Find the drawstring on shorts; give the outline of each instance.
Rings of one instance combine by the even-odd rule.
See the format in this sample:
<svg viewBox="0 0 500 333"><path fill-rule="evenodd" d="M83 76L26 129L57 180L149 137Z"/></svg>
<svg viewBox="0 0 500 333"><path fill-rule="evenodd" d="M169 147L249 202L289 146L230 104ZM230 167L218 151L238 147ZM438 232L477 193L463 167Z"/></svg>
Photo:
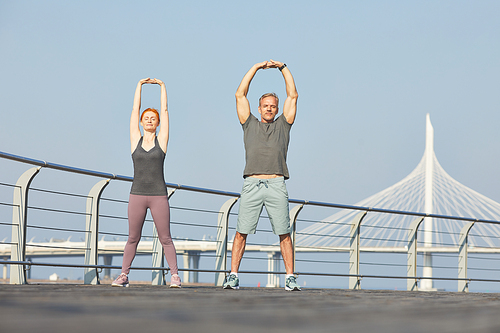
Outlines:
<svg viewBox="0 0 500 333"><path fill-rule="evenodd" d="M267 180L263 180L259 179L259 182L255 185L260 188L260 185L263 184L264 184L267 189L268 187L268 182Z"/></svg>

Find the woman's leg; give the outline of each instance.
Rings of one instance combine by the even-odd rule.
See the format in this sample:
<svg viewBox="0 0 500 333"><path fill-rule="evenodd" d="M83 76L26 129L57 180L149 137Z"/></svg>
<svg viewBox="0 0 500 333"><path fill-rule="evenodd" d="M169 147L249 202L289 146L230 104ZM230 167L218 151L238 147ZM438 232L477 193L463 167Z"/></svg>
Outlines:
<svg viewBox="0 0 500 333"><path fill-rule="evenodd" d="M143 226L147 211L147 203L148 197L144 196L134 195L131 194L129 198L128 211L129 233L128 239L124 250L122 268L122 273L129 274L131 265L135 257L138 244L140 240Z"/></svg>
<svg viewBox="0 0 500 333"><path fill-rule="evenodd" d="M163 247L170 270L171 274L178 274L178 270L175 246L172 240L170 230L170 208L167 196L150 196L150 203L149 207L157 230L159 239Z"/></svg>

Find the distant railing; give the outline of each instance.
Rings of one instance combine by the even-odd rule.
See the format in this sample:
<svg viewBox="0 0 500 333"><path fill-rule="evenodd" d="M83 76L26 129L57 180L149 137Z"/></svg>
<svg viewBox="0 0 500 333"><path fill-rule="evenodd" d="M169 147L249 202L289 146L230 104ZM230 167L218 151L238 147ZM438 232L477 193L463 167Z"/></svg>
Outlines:
<svg viewBox="0 0 500 333"><path fill-rule="evenodd" d="M498 262L498 248L471 249L469 245L469 233L475 223L500 225L498 221L366 207L305 200L290 199L289 203L296 204L290 211L294 257L294 267L297 274L304 277L341 278L349 280L348 288L359 289L363 278L378 280L397 280L406 281L406 290L418 290L419 282L426 279L438 281L456 281L459 291L468 291L470 282L500 282L497 278L488 278L489 275L498 276L496 266L468 268L468 257L476 261ZM111 258L122 253L124 241L106 241L101 237L112 237L116 239L126 239L127 231L118 232L114 222L127 222L126 213L102 213L103 201L107 205L126 206L128 200L102 197L104 191L111 181L132 182L132 177L71 167L0 152L0 158L37 166L25 171L13 185L0 178L0 187L13 190L13 201L0 197L0 259L0 263L10 267L10 284L27 284L31 266L75 267L84 269L83 280L84 284L99 284L101 270L110 277L110 270L122 268L111 264ZM228 271L228 260L232 245L228 234L236 229L229 221L237 216L231 210L239 198L239 193L176 184L166 183L170 197L175 193L194 193L204 198L187 199L187 205L172 205L170 210L177 212L179 219L172 219L172 225L190 235L203 229L208 231L209 239L176 236L174 242L184 261L184 279L189 281L192 272L192 282L198 282L198 273L213 273L215 285L221 286ZM405 247L373 248L362 246L362 228L384 228L361 224L368 213L391 214L414 217L413 223L399 227L399 233L405 237ZM333 225L337 222L322 222L323 218L298 218L305 206L313 208L342 209L359 212L348 224L349 232L339 236L301 233L298 226L326 223ZM35 188L30 185L41 169L51 169L73 175L83 175L101 178L86 195L45 188ZM280 269L281 258L278 244L263 240L247 244L247 254L243 260L267 261L268 269L240 270L244 274L267 275L267 286L279 287L279 276L285 274ZM423 246L417 238L419 227L424 218L432 218L437 221L450 220L463 224L461 232L457 234L458 244L437 244L433 247ZM152 270L152 284L165 284L165 274L170 268L165 267L163 250L153 227L152 234L143 235L137 255L152 255L151 267L131 267L138 270ZM68 241L36 242L26 240L30 229L49 234L64 233L83 236L83 242ZM417 271L424 265L418 263L418 256L423 253L432 253L441 264L434 264L435 271L455 271L454 275L440 276L424 276ZM36 193L39 197L54 196L85 201L86 209L82 210L83 205L59 208L51 206L60 200L41 199L42 205L28 205L28 196ZM339 237L349 241L349 246L298 245L297 238L313 235L318 238ZM32 212L40 214L55 214L85 219L85 228L71 225L60 226L63 222L45 218L31 219ZM61 256L83 256L84 264L48 262L35 262L28 259L38 256L46 258ZM197 204L210 201L213 196L226 197L226 201L217 209L198 207ZM200 268L200 258L210 260L214 268ZM392 258L373 258L369 259L371 253L384 253ZM12 222L7 221L5 209L12 209ZM375 268L384 272L361 274L361 267L368 272ZM11 233L10 242L4 234L9 226ZM271 230L259 229L259 234L268 235ZM468 276L468 270L480 273L473 277ZM366 252L366 260L361 261L360 252ZM478 256L467 255L473 251L482 255ZM104 264L99 264L99 257L104 258ZM261 253L267 253L267 258L262 258ZM113 247L113 242L121 247ZM7 252L11 260L6 260Z"/></svg>

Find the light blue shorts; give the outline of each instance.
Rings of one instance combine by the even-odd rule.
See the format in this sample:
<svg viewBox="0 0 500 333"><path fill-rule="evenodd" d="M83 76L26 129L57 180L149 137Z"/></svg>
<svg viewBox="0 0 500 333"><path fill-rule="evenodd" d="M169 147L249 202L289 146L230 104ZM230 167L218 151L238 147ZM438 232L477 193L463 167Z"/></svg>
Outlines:
<svg viewBox="0 0 500 333"><path fill-rule="evenodd" d="M255 234L259 218L264 205L265 207L275 235L290 234L290 222L289 211L288 194L285 183L284 177L268 179L260 179L247 177L244 181L240 199L238 218L236 230L242 234Z"/></svg>

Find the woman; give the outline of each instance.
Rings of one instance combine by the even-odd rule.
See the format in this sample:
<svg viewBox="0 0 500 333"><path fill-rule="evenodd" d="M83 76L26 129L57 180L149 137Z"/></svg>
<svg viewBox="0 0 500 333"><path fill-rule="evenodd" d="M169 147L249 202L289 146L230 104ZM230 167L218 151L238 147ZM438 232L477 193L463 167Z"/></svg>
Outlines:
<svg viewBox="0 0 500 333"><path fill-rule="evenodd" d="M163 247L171 274L171 280L170 287L181 288L181 282L178 272L176 252L170 233L170 211L164 177L163 168L169 136L169 121L167 107L167 96L165 84L161 80L147 78L139 81L135 92L133 108L130 123L130 133L132 157L134 168L134 178L130 194L128 207L129 235L124 251L122 269L121 273L112 284L112 286L129 287L128 275L141 235L142 229L148 208L149 208L157 230L159 239ZM140 117L141 93L143 84L158 84L161 88L161 118L157 110L150 108L146 109ZM142 137L139 125L143 126L143 133ZM155 133L159 125L160 129L157 136Z"/></svg>

